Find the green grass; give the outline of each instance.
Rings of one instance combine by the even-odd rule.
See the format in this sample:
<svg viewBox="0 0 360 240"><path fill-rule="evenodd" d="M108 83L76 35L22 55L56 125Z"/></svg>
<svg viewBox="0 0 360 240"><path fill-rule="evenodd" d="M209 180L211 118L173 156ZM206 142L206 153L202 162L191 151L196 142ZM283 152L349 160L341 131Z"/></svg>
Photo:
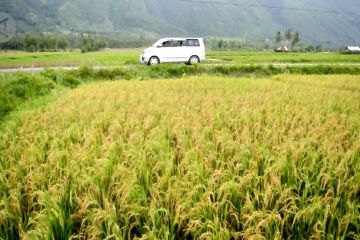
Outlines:
<svg viewBox="0 0 360 240"><path fill-rule="evenodd" d="M225 62L238 64L241 63L245 64L268 63L315 63L319 64L334 63L360 63L360 54L351 55L336 53L285 53L263 52L247 52L225 51L213 51L208 53L206 57L221 60Z"/></svg>
<svg viewBox="0 0 360 240"><path fill-rule="evenodd" d="M360 66L349 67L347 66L328 66L324 65L312 66L299 66L277 67L270 65L222 65L218 66L200 65L191 66L181 65L170 65L160 65L151 67L143 66L138 66L135 68L128 68L122 67L96 70L88 66L82 66L79 70L69 71L63 71L47 70L40 73L40 75L51 78L54 81L66 86L75 87L79 84L85 82L101 80L131 80L135 79L140 80L148 79L171 78L176 78L190 76L208 75L229 76L237 77L242 76L248 76L259 77L270 76L278 74L298 74L311 75L316 74L320 75L335 74L345 74L360 75Z"/></svg>
<svg viewBox="0 0 360 240"><path fill-rule="evenodd" d="M38 52L34 53L16 52L0 52L0 68L34 67L70 66L90 65L99 66L120 66L126 64L133 64L138 63L139 56L142 50L140 49L123 49L119 50L111 50L100 52L82 53L78 50L71 52Z"/></svg>
<svg viewBox="0 0 360 240"><path fill-rule="evenodd" d="M140 65L139 59L142 49L121 49L119 50L108 50L100 52L82 54L78 51L72 52L33 53L13 52L0 52L0 68L35 67L70 66L90 65L97 66L112 66L135 65ZM315 63L319 64L342 63L360 63L360 55L347 55L336 53L285 53L263 52L248 52L226 51L208 51L207 54L208 59L207 64L254 64L285 63Z"/></svg>
<svg viewBox="0 0 360 240"><path fill-rule="evenodd" d="M15 74L13 75L0 75L0 123L6 115L13 111L20 105L26 102L36 98L40 96L44 96L49 94L53 91L59 90L59 86L54 82L47 78L44 78L40 76L31 76L28 74Z"/></svg>
<svg viewBox="0 0 360 240"><path fill-rule="evenodd" d="M170 80L99 82L84 85L66 93L46 106L17 114L8 123L0 136L0 238L9 239L135 239L360 239L360 225L360 130L360 80L358 75L277 75L263 78L243 77L232 78L211 76L184 77ZM89 72L84 70L78 75L89 76Z"/></svg>

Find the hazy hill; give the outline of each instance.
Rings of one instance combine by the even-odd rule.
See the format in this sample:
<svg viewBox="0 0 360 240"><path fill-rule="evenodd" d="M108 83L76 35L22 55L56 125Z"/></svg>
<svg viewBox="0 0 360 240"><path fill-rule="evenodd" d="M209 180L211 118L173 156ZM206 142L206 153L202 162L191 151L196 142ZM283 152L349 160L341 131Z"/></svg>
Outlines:
<svg viewBox="0 0 360 240"><path fill-rule="evenodd" d="M331 9L343 11L359 12L353 15L295 11L275 9L239 6L212 3L212 4L182 2L177 0L32 0L0 0L0 11L9 13L17 20L19 32L42 32L65 31L111 33L117 32L129 34L146 36L184 35L236 37L259 40L273 38L275 31L290 27L301 32L304 39L314 42L324 42L353 44L360 42L360 1L356 0L270 0L222 0L229 2L274 5L274 6L318 9Z"/></svg>

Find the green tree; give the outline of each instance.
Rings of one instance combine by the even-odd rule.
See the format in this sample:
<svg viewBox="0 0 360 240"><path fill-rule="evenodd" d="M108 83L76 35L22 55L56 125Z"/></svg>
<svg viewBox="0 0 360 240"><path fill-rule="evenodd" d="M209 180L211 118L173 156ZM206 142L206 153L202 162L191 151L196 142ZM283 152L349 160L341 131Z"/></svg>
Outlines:
<svg viewBox="0 0 360 240"><path fill-rule="evenodd" d="M217 46L218 49L222 49L224 46L225 45L223 40L222 39L218 41Z"/></svg>
<svg viewBox="0 0 360 240"><path fill-rule="evenodd" d="M293 36L293 34L291 28L290 28L286 30L285 33L285 38L287 41L291 41Z"/></svg>
<svg viewBox="0 0 360 240"><path fill-rule="evenodd" d="M323 45L319 45L315 47L315 51L318 52L319 52L323 51L322 46Z"/></svg>
<svg viewBox="0 0 360 240"><path fill-rule="evenodd" d="M37 39L29 34L27 34L24 39L25 45L26 50L29 51L33 52L37 50L38 48L38 39Z"/></svg>
<svg viewBox="0 0 360 240"><path fill-rule="evenodd" d="M38 47L40 51L49 51L56 50L57 39L55 37L51 36L40 36L38 39Z"/></svg>
<svg viewBox="0 0 360 240"><path fill-rule="evenodd" d="M58 38L57 47L60 49L65 50L69 47L69 43L66 39L62 38L60 38L59 40Z"/></svg>
<svg viewBox="0 0 360 240"><path fill-rule="evenodd" d="M304 49L306 50L304 51L309 52L314 52L315 50L315 48L311 45L310 45Z"/></svg>
<svg viewBox="0 0 360 240"><path fill-rule="evenodd" d="M46 36L45 39L45 46L47 50L56 50L56 46L57 42L56 38L55 38L52 36Z"/></svg>
<svg viewBox="0 0 360 240"><path fill-rule="evenodd" d="M275 36L275 41L276 43L280 43L283 39L282 33L279 31L278 31Z"/></svg>
<svg viewBox="0 0 360 240"><path fill-rule="evenodd" d="M292 37L292 41L291 44L293 48L298 42L300 42L301 38L300 37L300 33L299 32L295 32Z"/></svg>

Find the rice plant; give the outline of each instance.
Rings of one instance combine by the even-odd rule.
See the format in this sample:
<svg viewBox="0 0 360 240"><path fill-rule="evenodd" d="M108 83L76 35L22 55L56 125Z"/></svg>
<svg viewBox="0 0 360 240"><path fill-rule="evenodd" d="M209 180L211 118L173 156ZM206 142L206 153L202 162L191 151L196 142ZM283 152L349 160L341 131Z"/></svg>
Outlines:
<svg viewBox="0 0 360 240"><path fill-rule="evenodd" d="M0 238L5 239L360 239L360 78L356 75L336 75L320 76L280 75L269 78L231 78L204 76L168 80L99 82L91 83L65 93L60 98L44 107L23 112L7 123L0 138Z"/></svg>

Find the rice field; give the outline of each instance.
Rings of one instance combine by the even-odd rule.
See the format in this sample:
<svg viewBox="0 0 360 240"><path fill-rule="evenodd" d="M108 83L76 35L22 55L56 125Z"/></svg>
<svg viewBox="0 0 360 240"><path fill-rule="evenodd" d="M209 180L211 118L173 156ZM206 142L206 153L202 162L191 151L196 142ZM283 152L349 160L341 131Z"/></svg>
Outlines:
<svg viewBox="0 0 360 240"><path fill-rule="evenodd" d="M106 50L98 52L81 53L80 50L76 50L61 52L24 52L18 51L0 52L0 69L7 68L18 68L25 67L23 68L36 67L66 67L86 65L105 66L120 66L139 63L139 56L143 50L135 48L136 49L118 49Z"/></svg>
<svg viewBox="0 0 360 240"><path fill-rule="evenodd" d="M21 112L8 121L0 137L0 239L360 239L360 77L347 75L308 76L294 75L279 75L266 78L233 78L205 76L166 80L99 82L84 85L66 93L46 106Z"/></svg>

